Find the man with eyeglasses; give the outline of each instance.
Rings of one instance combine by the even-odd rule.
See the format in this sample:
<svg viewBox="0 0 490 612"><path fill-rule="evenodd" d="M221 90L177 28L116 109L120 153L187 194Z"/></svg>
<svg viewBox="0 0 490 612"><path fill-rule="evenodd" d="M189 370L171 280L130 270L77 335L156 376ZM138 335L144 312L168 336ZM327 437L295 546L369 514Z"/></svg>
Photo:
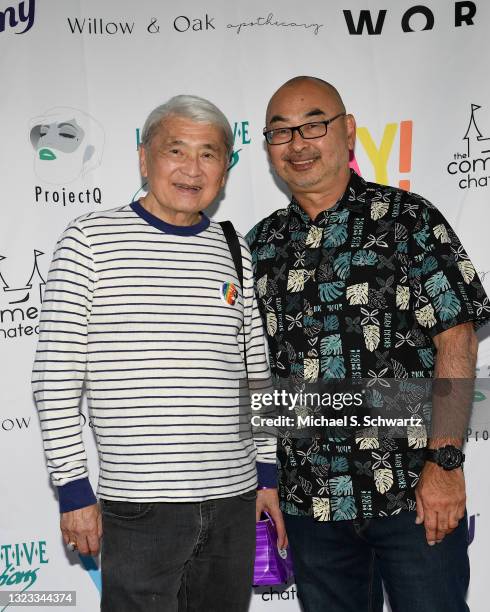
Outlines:
<svg viewBox="0 0 490 612"><path fill-rule="evenodd" d="M467 612L465 600L469 579L462 443L465 419L471 406L477 349L475 329L490 317L480 305L486 294L458 238L441 213L422 197L392 187L366 182L349 168L349 156L355 144L355 119L346 110L338 91L329 83L314 77L295 77L278 89L268 104L264 134L272 167L293 193L290 204L258 223L248 234L254 266L259 307L267 329L271 369L279 386L287 380L300 390L312 384L336 381L365 383L367 409L378 406L396 411L404 407L416 416L423 414L423 401L410 395L418 380L443 378L452 383L443 396L432 393L432 429L404 427L394 431L380 425L329 432L318 430L308 438L301 438L294 430L281 433L278 448L280 499L293 555L298 592L305 612L337 612L382 611L383 603L382 582L395 612ZM385 387L391 380L402 379L397 401L389 405Z"/></svg>

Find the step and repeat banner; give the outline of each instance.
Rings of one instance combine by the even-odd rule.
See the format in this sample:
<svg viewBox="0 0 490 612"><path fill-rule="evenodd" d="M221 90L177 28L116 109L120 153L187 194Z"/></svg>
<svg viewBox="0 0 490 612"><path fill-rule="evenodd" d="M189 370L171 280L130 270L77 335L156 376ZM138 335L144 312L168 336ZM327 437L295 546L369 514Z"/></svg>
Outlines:
<svg viewBox="0 0 490 612"><path fill-rule="evenodd" d="M216 220L231 219L242 233L274 209L287 205L287 193L271 172L262 135L267 100L284 81L298 74L316 75L335 84L357 121L357 141L352 166L365 178L423 194L443 211L463 242L486 288L490 292L490 81L485 75L489 54L490 4L483 0L468 1L434 0L382 2L377 0L312 0L300 3L289 0L234 2L223 0L164 2L157 0L0 0L0 169L2 196L0 211L0 339L1 379L0 430L0 590L76 590L78 611L98 610L100 591L99 560L67 553L61 541L56 494L50 486L42 453L40 431L31 396L30 377L44 287L54 245L70 219L91 211L117 207L138 198L144 188L138 171L137 152L142 125L149 111L175 94L199 94L215 102L229 118L235 134L234 153L225 192L211 210ZM490 447L488 428L481 427L466 444L471 581L469 604L473 612L488 610L486 557L490 541L490 492L487 469ZM251 605L252 612L300 611L295 584L282 588L257 589ZM97 481L97 454L85 404L80 415L89 454L92 484ZM477 376L490 376L490 341L482 333ZM488 398L480 392L474 407L483 410ZM488 300L482 296L478 309L490 311Z"/></svg>

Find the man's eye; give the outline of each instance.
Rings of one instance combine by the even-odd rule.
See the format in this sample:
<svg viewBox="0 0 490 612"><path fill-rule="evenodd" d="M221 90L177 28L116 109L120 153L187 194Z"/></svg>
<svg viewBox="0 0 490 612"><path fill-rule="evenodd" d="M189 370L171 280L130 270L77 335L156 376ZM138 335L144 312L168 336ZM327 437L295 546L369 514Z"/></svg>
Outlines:
<svg viewBox="0 0 490 612"><path fill-rule="evenodd" d="M216 156L212 153L208 152L204 153L203 152L203 157L207 159L214 159L215 157Z"/></svg>
<svg viewBox="0 0 490 612"><path fill-rule="evenodd" d="M321 122L313 122L311 123L305 124L302 128L303 132L304 132L311 135L321 135L321 134L326 132L325 124Z"/></svg>
<svg viewBox="0 0 490 612"><path fill-rule="evenodd" d="M274 133L279 136L283 136L289 134L289 128L282 128L274 130Z"/></svg>

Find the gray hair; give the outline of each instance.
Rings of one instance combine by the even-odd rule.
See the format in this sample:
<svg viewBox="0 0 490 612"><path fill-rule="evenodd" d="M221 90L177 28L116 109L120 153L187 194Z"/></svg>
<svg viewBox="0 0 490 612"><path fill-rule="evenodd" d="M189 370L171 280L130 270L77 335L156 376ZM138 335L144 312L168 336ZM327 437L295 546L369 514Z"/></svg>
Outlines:
<svg viewBox="0 0 490 612"><path fill-rule="evenodd" d="M227 153L230 157L232 155L234 138L232 129L229 122L226 117L219 108L209 101L201 97L190 95L179 95L173 97L165 103L155 108L148 116L144 124L141 137L141 142L143 146L147 147L154 136L160 125L163 120L170 116L175 116L184 117L200 123L208 123L222 130Z"/></svg>

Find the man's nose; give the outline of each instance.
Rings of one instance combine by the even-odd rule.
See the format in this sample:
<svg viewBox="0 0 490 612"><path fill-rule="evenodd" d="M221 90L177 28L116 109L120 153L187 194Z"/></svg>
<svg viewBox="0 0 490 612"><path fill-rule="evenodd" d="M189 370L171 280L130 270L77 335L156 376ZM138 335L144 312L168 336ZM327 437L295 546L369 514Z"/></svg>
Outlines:
<svg viewBox="0 0 490 612"><path fill-rule="evenodd" d="M198 155L194 156L187 156L184 162L181 167L181 171L187 176L191 177L195 177L199 176L202 172L199 162Z"/></svg>
<svg viewBox="0 0 490 612"><path fill-rule="evenodd" d="M299 132L299 130L295 130L292 134L292 139L290 142L290 147L297 151L301 150L306 146L306 142Z"/></svg>

